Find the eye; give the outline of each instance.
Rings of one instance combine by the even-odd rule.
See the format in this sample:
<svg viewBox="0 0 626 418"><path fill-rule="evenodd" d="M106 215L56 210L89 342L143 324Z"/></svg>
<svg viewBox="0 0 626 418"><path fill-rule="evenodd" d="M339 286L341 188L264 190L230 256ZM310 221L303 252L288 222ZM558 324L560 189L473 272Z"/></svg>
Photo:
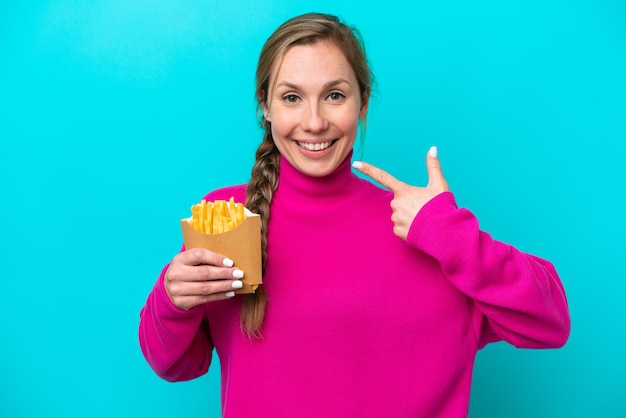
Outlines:
<svg viewBox="0 0 626 418"><path fill-rule="evenodd" d="M331 100L340 100L344 98L345 96L337 91L334 91L328 95L328 98Z"/></svg>
<svg viewBox="0 0 626 418"><path fill-rule="evenodd" d="M287 102L288 103L296 103L299 99L299 97L297 95L293 94L287 94L282 97L283 101Z"/></svg>
<svg viewBox="0 0 626 418"><path fill-rule="evenodd" d="M331 92L328 96L328 98L332 101L336 101L341 100L346 97L345 96L345 95L339 92Z"/></svg>
<svg viewBox="0 0 626 418"><path fill-rule="evenodd" d="M328 100L335 102L345 99L347 97L342 93L337 91L333 91L328 94Z"/></svg>

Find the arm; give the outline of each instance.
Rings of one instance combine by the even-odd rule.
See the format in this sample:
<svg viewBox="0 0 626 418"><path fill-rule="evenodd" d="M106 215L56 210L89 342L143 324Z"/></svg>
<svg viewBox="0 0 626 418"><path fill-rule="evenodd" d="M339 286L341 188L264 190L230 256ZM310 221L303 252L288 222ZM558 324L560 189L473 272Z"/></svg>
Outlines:
<svg viewBox="0 0 626 418"><path fill-rule="evenodd" d="M431 147L426 160L429 181L427 187L415 187L399 181L386 172L364 162L354 162L355 167L391 190L395 194L391 203L394 233L410 245L423 251L439 261L444 274L455 287L474 301L474 321L480 348L489 342L503 339L517 347L545 348L563 346L569 335L570 321L567 303L563 287L553 266L548 262L537 257L520 252L511 246L494 240L486 233L480 230L476 219L468 210L458 209L442 172L436 148Z"/></svg>
<svg viewBox="0 0 626 418"><path fill-rule="evenodd" d="M141 348L144 356L157 375L168 381L180 381L193 379L207 372L211 361L213 346L208 335L202 330L201 325L204 310L203 305L199 305L186 311L176 307L170 300L166 293L164 286L164 277L169 265L163 269L140 314L139 339Z"/></svg>
<svg viewBox="0 0 626 418"><path fill-rule="evenodd" d="M439 261L443 272L453 285L473 300L479 313L477 326L481 347L490 342L502 339L517 347L534 348L550 348L564 345L569 335L570 321L565 293L554 266L545 260L519 251L511 246L495 240L488 234L480 230L477 219L466 209L458 209L452 193L444 192L427 203L416 216L407 236L407 243L425 252Z"/></svg>
<svg viewBox="0 0 626 418"><path fill-rule="evenodd" d="M233 266L233 261L223 256L201 248L185 250L184 245L182 249L162 271L140 314L139 336L140 344L144 356L150 365L159 376L169 381L179 381L193 379L207 372L211 362L213 346L210 335L208 322L204 321L205 304L235 296L233 289L242 288L241 279L244 272ZM238 201L245 201L245 184L221 189L204 196L206 200L227 199L234 195Z"/></svg>

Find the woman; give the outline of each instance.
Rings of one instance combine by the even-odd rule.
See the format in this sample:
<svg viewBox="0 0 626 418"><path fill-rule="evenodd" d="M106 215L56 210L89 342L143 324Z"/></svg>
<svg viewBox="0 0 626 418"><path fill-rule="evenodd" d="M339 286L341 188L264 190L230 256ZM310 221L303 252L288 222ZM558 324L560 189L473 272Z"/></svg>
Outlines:
<svg viewBox="0 0 626 418"><path fill-rule="evenodd" d="M207 200L234 198L262 217L264 286L253 295L234 296L245 272L237 269L237 261L201 248L180 252L163 270L141 313L140 340L145 358L162 378L173 381L193 379L207 372L215 348L221 363L223 416L237 417L467 417L475 352L490 342L504 340L518 347L541 348L562 346L569 336L569 316L564 290L551 263L523 253L479 230L477 219L467 210L458 208L440 169L436 148L431 148L426 159L429 181L427 188L413 187L366 163L354 162L355 167L387 187L385 191L351 172L350 160L359 125L366 120L372 77L358 33L330 15L306 14L283 23L262 48L257 70L257 96L265 131L249 183L209 192Z"/></svg>

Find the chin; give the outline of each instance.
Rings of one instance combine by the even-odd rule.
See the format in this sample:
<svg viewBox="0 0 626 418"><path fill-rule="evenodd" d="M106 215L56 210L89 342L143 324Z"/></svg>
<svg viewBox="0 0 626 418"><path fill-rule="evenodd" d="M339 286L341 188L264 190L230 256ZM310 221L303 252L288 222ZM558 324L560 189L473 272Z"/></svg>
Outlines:
<svg viewBox="0 0 626 418"><path fill-rule="evenodd" d="M292 166L305 175L313 177L324 177L329 175L336 171L339 166L343 163L350 153L351 148L346 150L345 147L338 147L338 140L331 147L319 153L312 154L301 149L297 145L293 148L287 148L283 150L283 156L289 161Z"/></svg>

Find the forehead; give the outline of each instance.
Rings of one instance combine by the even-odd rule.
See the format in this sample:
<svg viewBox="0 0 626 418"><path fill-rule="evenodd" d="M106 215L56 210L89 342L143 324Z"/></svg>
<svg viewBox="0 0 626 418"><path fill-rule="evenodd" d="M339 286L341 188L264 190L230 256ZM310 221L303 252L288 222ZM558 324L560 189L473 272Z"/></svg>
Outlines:
<svg viewBox="0 0 626 418"><path fill-rule="evenodd" d="M330 79L342 78L356 83L356 76L352 67L339 47L332 43L327 41L320 41L313 44L307 45L297 45L290 48L283 54L282 58L272 72L270 83L275 85L285 81L292 83L303 84L313 84L316 82L326 82Z"/></svg>

